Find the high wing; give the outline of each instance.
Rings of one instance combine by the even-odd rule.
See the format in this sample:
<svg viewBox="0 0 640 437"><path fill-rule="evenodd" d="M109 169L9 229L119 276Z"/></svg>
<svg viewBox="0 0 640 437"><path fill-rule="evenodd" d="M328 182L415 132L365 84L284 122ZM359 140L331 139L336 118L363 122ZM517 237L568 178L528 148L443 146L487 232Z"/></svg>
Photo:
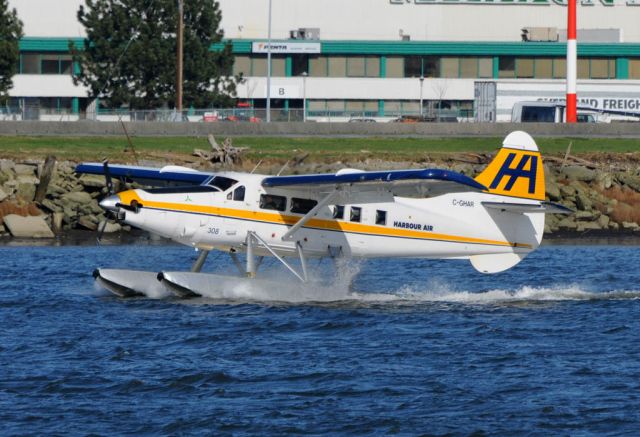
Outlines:
<svg viewBox="0 0 640 437"><path fill-rule="evenodd" d="M214 174L203 172L185 167L177 166L166 166L162 168L155 168L139 166L115 165L108 165L110 175L115 178L138 182L144 185L156 186L179 185L200 185ZM75 170L78 173L104 175L105 171L103 163L82 163L77 166Z"/></svg>
<svg viewBox="0 0 640 437"><path fill-rule="evenodd" d="M327 194L337 190L345 203L360 203L392 201L393 196L421 198L455 192L484 191L486 187L469 177L453 171L440 169L427 169L384 171L364 171L352 169L343 169L334 174L321 174L265 177L261 185L266 188L277 188L281 190L303 191L319 194Z"/></svg>
<svg viewBox="0 0 640 437"><path fill-rule="evenodd" d="M320 209L331 203L371 203L394 202L394 196L423 198L453 192L486 191L485 186L462 174L447 170L437 169L429 169L367 172L353 169L343 169L334 174L322 174L266 177L262 181L262 187L267 188L275 188L297 194L304 192L320 196L321 200L282 236L282 240L291 240L299 229L318 213Z"/></svg>

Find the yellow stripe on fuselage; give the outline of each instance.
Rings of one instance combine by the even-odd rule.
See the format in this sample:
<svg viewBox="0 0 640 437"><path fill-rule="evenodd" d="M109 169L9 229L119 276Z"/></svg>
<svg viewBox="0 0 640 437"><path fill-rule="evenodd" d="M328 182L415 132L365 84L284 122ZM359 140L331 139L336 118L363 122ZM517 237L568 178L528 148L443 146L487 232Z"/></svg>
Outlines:
<svg viewBox="0 0 640 437"><path fill-rule="evenodd" d="M312 218L302 227L323 230L365 234L383 237L395 237L430 240L438 240L463 243L493 245L497 246L531 248L533 247L528 244L442 234L422 231L393 228L317 218ZM175 212L186 212L217 216L230 219L239 219L257 221L270 224L285 225L294 225L302 217L265 212L181 203L161 202L141 199L133 189L118 194L123 204L130 204L134 200L146 207Z"/></svg>

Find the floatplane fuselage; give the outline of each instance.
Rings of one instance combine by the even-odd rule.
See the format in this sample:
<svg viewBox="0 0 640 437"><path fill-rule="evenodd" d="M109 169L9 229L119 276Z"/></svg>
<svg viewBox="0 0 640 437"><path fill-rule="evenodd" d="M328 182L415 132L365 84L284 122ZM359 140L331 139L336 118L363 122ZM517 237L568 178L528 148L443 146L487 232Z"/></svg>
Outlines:
<svg viewBox="0 0 640 437"><path fill-rule="evenodd" d="M127 190L104 199L100 206L113 212L125 223L200 250L205 254L212 250L247 254L246 275L253 277L258 267L255 257L274 256L302 280L306 280L306 259L310 257L399 257L469 259L476 269L487 274L510 268L539 246L542 239L545 212L568 213L566 209L544 201L544 174L541 157L533 139L524 132L514 132L507 137L497 156L475 180L456 172L435 169L382 172L364 172L350 168L326 175L274 176L233 172L205 174L175 167L156 172L156 179L167 179L175 173L202 179L200 185ZM183 295L212 284L211 277L204 282L196 277L204 259L178 281ZM303 270L299 273L284 259L291 256L299 257ZM77 171L96 173L99 166L87 164ZM161 274L159 279L171 282L171 275ZM136 175L135 169L127 168L128 175ZM144 176L148 178L152 171L146 168Z"/></svg>

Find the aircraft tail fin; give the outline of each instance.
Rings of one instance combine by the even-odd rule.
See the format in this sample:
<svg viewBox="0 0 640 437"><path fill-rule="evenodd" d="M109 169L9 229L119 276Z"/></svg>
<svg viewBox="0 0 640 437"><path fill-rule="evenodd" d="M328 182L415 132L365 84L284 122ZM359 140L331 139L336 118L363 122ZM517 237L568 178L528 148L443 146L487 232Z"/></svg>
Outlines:
<svg viewBox="0 0 640 437"><path fill-rule="evenodd" d="M536 143L530 135L522 131L514 131L506 137L500 150L494 159L483 172L474 179L488 188L489 193L511 197L544 201L545 197L545 183L542 159Z"/></svg>

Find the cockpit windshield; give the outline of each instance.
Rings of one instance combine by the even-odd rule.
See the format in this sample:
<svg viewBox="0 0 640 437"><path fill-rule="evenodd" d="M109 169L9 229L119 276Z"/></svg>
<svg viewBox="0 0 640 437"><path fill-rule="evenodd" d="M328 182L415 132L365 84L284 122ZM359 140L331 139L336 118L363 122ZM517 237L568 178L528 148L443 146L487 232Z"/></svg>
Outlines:
<svg viewBox="0 0 640 437"><path fill-rule="evenodd" d="M236 184L238 181L233 179L221 176L216 176L207 182L207 185L217 188L221 191L225 191Z"/></svg>

